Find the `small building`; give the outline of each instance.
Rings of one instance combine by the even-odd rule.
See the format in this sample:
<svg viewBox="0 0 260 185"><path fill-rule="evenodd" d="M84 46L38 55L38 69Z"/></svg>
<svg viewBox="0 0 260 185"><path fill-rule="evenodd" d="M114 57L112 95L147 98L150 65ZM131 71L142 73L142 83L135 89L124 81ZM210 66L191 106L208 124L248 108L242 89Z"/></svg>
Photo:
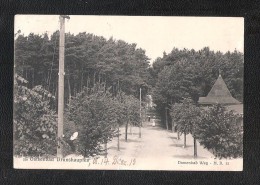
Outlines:
<svg viewBox="0 0 260 185"><path fill-rule="evenodd" d="M232 105L236 105L241 104L239 101L232 97L232 96L223 79L221 75L219 75L219 76L212 88L206 97L200 97L198 103L201 105L211 105L215 104Z"/></svg>
<svg viewBox="0 0 260 185"><path fill-rule="evenodd" d="M233 98L224 81L221 75L219 75L219 76L212 88L206 97L200 97L198 103L203 106L208 106L203 108L207 109L208 107L209 106L215 104L221 104L225 106L227 110L232 110L237 113L243 116L243 104L234 98Z"/></svg>

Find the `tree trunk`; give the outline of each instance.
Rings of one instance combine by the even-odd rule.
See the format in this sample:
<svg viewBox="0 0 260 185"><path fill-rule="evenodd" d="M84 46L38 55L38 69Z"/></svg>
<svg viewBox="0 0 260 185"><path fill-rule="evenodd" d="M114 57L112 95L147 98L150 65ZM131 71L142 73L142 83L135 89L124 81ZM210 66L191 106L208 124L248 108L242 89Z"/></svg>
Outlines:
<svg viewBox="0 0 260 185"><path fill-rule="evenodd" d="M26 82L26 87L29 88L29 80L27 74L27 67L25 71L26 74L25 75L26 77L25 78L28 82L27 84Z"/></svg>
<svg viewBox="0 0 260 185"><path fill-rule="evenodd" d="M87 157L87 148L85 146L84 153L84 157Z"/></svg>
<svg viewBox="0 0 260 185"><path fill-rule="evenodd" d="M34 70L33 68L32 79L32 87L34 87Z"/></svg>
<svg viewBox="0 0 260 185"><path fill-rule="evenodd" d="M174 132L174 121L172 119L171 123L172 127L172 132Z"/></svg>
<svg viewBox="0 0 260 185"><path fill-rule="evenodd" d="M51 69L48 69L47 83L47 88L48 86L47 90L49 91L51 81L49 76L50 76L49 70Z"/></svg>
<svg viewBox="0 0 260 185"><path fill-rule="evenodd" d="M126 124L125 131L125 140L127 143L127 137L128 125L128 119Z"/></svg>
<svg viewBox="0 0 260 185"><path fill-rule="evenodd" d="M180 140L180 135L178 130L177 133L177 139Z"/></svg>
<svg viewBox="0 0 260 185"><path fill-rule="evenodd" d="M194 135L194 158L198 157L197 156L197 148L196 137Z"/></svg>
<svg viewBox="0 0 260 185"><path fill-rule="evenodd" d="M105 83L104 81L105 85L105 90L107 87L106 80L106 76L104 77L105 79Z"/></svg>
<svg viewBox="0 0 260 185"><path fill-rule="evenodd" d="M94 86L96 82L95 81L96 72L94 72L93 79L93 86Z"/></svg>
<svg viewBox="0 0 260 185"><path fill-rule="evenodd" d="M27 67L26 70L26 80L29 81L27 77Z"/></svg>
<svg viewBox="0 0 260 185"><path fill-rule="evenodd" d="M146 122L147 120L147 112L146 107L147 109L146 104L144 109L145 113L145 117L144 118Z"/></svg>
<svg viewBox="0 0 260 185"><path fill-rule="evenodd" d="M118 78L118 84L117 95L120 90L120 87L119 80Z"/></svg>
<svg viewBox="0 0 260 185"><path fill-rule="evenodd" d="M166 118L165 122L166 124L166 128L168 131L168 122L167 109L165 109L165 114Z"/></svg>
<svg viewBox="0 0 260 185"><path fill-rule="evenodd" d="M53 96L55 92L55 83L53 83L52 86L52 91L51 92Z"/></svg>
<svg viewBox="0 0 260 185"><path fill-rule="evenodd" d="M112 95L114 98L114 85L112 83Z"/></svg>
<svg viewBox="0 0 260 185"><path fill-rule="evenodd" d="M54 91L54 95L56 99L57 91L57 85L56 84Z"/></svg>
<svg viewBox="0 0 260 185"><path fill-rule="evenodd" d="M184 146L182 147L186 148L186 133L184 131Z"/></svg>
<svg viewBox="0 0 260 185"><path fill-rule="evenodd" d="M48 73L46 79L46 89L49 90L50 82L51 80L49 78L50 74L50 70L48 70Z"/></svg>
<svg viewBox="0 0 260 185"><path fill-rule="evenodd" d="M41 86L44 86L44 73L41 73L41 77L40 78L39 83L43 85Z"/></svg>
<svg viewBox="0 0 260 185"><path fill-rule="evenodd" d="M77 91L77 89L75 77L74 78L74 91L73 89L74 93L75 98L76 97Z"/></svg>
<svg viewBox="0 0 260 185"><path fill-rule="evenodd" d="M89 71L87 74L87 90L89 86Z"/></svg>
<svg viewBox="0 0 260 185"><path fill-rule="evenodd" d="M120 134L119 123L118 125L118 129L117 127L118 131L117 129L118 135L118 139L117 148L119 152L120 150Z"/></svg>
<svg viewBox="0 0 260 185"><path fill-rule="evenodd" d="M55 106L55 110L58 111L58 105L57 107L58 103L58 94L57 93L58 89L58 85L56 83L55 92L55 103L56 101Z"/></svg>
<svg viewBox="0 0 260 185"><path fill-rule="evenodd" d="M22 69L22 77L24 77L24 62L23 60Z"/></svg>
<svg viewBox="0 0 260 185"><path fill-rule="evenodd" d="M107 148L107 141L105 141L105 158L107 158L108 151Z"/></svg>
<svg viewBox="0 0 260 185"><path fill-rule="evenodd" d="M69 75L68 78L68 84L69 98L69 110L70 110L71 96L71 90L70 86Z"/></svg>
<svg viewBox="0 0 260 185"><path fill-rule="evenodd" d="M84 73L82 68L81 78L80 89L80 93L82 91L83 85L83 81Z"/></svg>

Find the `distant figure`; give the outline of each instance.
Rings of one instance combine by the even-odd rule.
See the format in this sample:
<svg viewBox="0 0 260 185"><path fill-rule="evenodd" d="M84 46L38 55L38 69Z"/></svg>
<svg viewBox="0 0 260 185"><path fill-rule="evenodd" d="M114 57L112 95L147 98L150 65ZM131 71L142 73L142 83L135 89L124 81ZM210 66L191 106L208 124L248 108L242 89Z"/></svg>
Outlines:
<svg viewBox="0 0 260 185"><path fill-rule="evenodd" d="M155 119L152 119L152 126L155 127Z"/></svg>
<svg viewBox="0 0 260 185"><path fill-rule="evenodd" d="M148 116L148 122L150 122L150 116Z"/></svg>

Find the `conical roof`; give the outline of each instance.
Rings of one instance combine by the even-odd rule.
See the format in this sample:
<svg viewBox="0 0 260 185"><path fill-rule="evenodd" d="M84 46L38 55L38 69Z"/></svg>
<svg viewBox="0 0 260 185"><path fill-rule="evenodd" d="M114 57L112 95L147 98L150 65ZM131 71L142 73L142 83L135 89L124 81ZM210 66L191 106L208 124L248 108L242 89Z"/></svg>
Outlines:
<svg viewBox="0 0 260 185"><path fill-rule="evenodd" d="M215 103L224 104L240 104L240 102L234 98L233 98L224 81L220 74L219 76L212 88L206 97L200 97L198 103L201 104L217 104Z"/></svg>

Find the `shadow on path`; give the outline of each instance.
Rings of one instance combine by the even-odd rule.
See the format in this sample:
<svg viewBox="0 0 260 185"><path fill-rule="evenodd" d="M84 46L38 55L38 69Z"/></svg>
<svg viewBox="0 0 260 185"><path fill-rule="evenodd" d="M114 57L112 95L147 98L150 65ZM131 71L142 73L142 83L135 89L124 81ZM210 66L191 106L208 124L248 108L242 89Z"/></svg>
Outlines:
<svg viewBox="0 0 260 185"><path fill-rule="evenodd" d="M160 127L155 127L149 126L145 128L148 130L155 130L159 131L164 130L164 129Z"/></svg>
<svg viewBox="0 0 260 185"><path fill-rule="evenodd" d="M168 146L178 147L182 147L183 149L183 144L172 144ZM185 149L186 148L193 147L193 145L186 145Z"/></svg>
<svg viewBox="0 0 260 185"><path fill-rule="evenodd" d="M108 150L117 150L118 148L114 146L110 146L112 147L108 147ZM125 150L127 148L123 147L119 147L121 151L122 150Z"/></svg>
<svg viewBox="0 0 260 185"><path fill-rule="evenodd" d="M128 135L131 135L129 136L134 135L139 135L139 133L128 133ZM122 135L125 135L125 133L122 133Z"/></svg>
<svg viewBox="0 0 260 185"><path fill-rule="evenodd" d="M120 141L128 143L133 142L138 143L142 141L139 140L131 139L127 139L127 141L124 140L126 139L120 139Z"/></svg>
<svg viewBox="0 0 260 185"><path fill-rule="evenodd" d="M169 136L169 138L175 140L176 139L177 141L177 137Z"/></svg>

